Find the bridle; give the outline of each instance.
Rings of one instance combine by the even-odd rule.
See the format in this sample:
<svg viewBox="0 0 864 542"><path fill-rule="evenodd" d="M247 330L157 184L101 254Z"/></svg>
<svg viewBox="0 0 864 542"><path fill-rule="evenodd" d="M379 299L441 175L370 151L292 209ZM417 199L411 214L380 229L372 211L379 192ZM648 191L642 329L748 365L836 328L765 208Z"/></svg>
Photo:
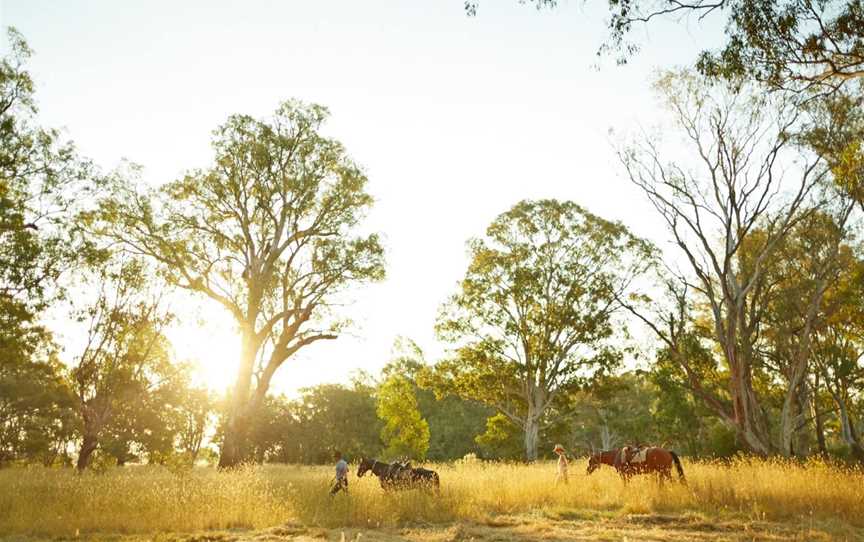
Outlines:
<svg viewBox="0 0 864 542"><path fill-rule="evenodd" d="M371 471L374 475L378 476L374 469L378 462L377 459L373 459L373 461L371 465L368 469L364 470L363 473L364 474ZM363 476L359 474L358 474L358 476Z"/></svg>

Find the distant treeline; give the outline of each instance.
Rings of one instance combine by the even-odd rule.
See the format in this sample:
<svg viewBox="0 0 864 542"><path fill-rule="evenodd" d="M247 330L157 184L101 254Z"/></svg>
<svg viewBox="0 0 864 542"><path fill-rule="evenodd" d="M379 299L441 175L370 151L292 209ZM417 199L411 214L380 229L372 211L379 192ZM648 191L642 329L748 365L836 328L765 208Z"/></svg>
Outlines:
<svg viewBox="0 0 864 542"><path fill-rule="evenodd" d="M346 386L328 384L305 389L297 399L290 399L282 395L269 397L261 416L256 422L250 440L254 449L252 456L259 462L308 463L328 463L332 461L332 452L337 449L350 459L366 456L394 459L402 456L438 461L458 460L469 454L488 460L524 460L524 442L522 430L489 407L451 395L437 399L433 391L417 386L417 380L428 367L415 360L403 358L385 368L385 374L396 371L410 382L420 417L429 424L428 451L406 447L394 453L387 451L394 444L381 438L385 421L378 415L379 385L367 375ZM733 432L682 393L667 389L669 385L639 371L608 377L568 398L569 407L559 420L541 433L540 457L551 458L554 444L562 443L572 455L586 455L592 451L634 443L663 444L689 456L728 457L740 451Z"/></svg>

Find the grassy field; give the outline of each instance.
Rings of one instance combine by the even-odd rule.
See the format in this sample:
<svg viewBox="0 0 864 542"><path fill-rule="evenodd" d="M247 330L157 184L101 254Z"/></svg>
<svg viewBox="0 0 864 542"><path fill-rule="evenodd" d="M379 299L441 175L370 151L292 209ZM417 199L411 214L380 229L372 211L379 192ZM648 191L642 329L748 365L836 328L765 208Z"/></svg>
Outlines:
<svg viewBox="0 0 864 542"><path fill-rule="evenodd" d="M864 540L864 474L814 462L802 465L773 461L740 460L728 465L684 461L688 485L668 484L661 488L650 478L637 479L626 487L607 467L586 477L582 460L572 464L570 485L555 487L553 463L530 464L468 463L435 466L442 478L440 497L418 491L384 494L373 477L358 479L351 473L351 496L327 497L331 468L294 466L252 467L228 473L202 468L180 473L157 467L129 467L79 476L68 470L13 468L0 470L0 535L10 539L53 538L116 538L119 534L131 539L238 540L317 539L348 540L493 540L526 542L532 540Z"/></svg>

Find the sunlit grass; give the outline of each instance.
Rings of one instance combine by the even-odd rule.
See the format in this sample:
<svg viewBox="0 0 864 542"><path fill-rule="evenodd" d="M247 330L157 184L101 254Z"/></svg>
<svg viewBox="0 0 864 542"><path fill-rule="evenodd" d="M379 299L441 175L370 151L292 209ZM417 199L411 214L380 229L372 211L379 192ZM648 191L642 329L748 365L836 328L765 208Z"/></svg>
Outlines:
<svg viewBox="0 0 864 542"><path fill-rule="evenodd" d="M661 487L650 477L637 478L626 487L608 467L586 477L583 462L574 462L569 486L554 485L555 466L549 462L530 465L496 463L463 463L433 466L441 475L442 487L440 495L417 491L385 494L371 476L359 479L351 473L349 496L340 495L332 499L327 494L332 469L323 467L283 466L250 467L231 472L200 468L182 474L158 467L129 467L78 476L71 471L34 468L0 470L0 534L67 536L77 533L127 533L184 532L213 529L260 528L294 522L309 526L370 528L444 523L460 520L488 522L501 515L525 515L552 518L576 517L582 514L674 514L695 513L703 516L760 520L837 520L864 528L864 474L816 462L804 464L740 459L730 464L684 462L688 485L673 483Z"/></svg>

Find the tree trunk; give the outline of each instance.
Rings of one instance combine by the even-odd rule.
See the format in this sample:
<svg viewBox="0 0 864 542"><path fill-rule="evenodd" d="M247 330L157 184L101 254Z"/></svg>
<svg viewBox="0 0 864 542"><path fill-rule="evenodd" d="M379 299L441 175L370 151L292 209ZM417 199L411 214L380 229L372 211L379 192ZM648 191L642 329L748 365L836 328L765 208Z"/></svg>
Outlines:
<svg viewBox="0 0 864 542"><path fill-rule="evenodd" d="M78 405L83 427L83 439L77 462L76 467L79 472L84 470L90 465L93 453L98 446L100 432L109 419L111 410L107 407L99 408L100 401L95 401L91 403L84 402L83 399Z"/></svg>
<svg viewBox="0 0 864 542"><path fill-rule="evenodd" d="M187 450L191 458L192 465L194 465L200 452L200 450L203 438L203 433L198 434L200 435L196 435L196 439L191 447Z"/></svg>
<svg viewBox="0 0 864 542"><path fill-rule="evenodd" d="M609 450L613 448L614 444L615 436L609 427L608 422L604 418L604 423L601 427L600 437L601 439L601 450Z"/></svg>
<svg viewBox="0 0 864 542"><path fill-rule="evenodd" d="M248 407L255 357L257 349L250 331L243 331L240 367L238 371L232 396L219 459L219 468L231 468L239 465L246 459L245 452L247 450L248 420L246 413Z"/></svg>
<svg viewBox="0 0 864 542"><path fill-rule="evenodd" d="M527 412L524 420L525 456L528 462L536 462L539 437L540 421L543 416L547 393L543 387L534 382L529 382L526 396L527 402Z"/></svg>
<svg viewBox="0 0 864 542"><path fill-rule="evenodd" d="M789 381L781 413L781 452L788 457L794 455L792 448L792 442L797 428L806 411L800 407L803 398L807 391L806 386L806 378L811 350L811 334L818 315L824 295L828 285L828 267L833 261L838 251L840 239L838 239L832 250L832 257L825 263L820 271L822 275L814 292L809 301L805 315L805 322L797 342L788 376Z"/></svg>
<svg viewBox="0 0 864 542"><path fill-rule="evenodd" d="M822 420L822 415L817 406L815 409L815 429L818 451L820 457L824 458L828 458L823 418Z"/></svg>
<svg viewBox="0 0 864 542"><path fill-rule="evenodd" d="M526 417L524 425L525 456L527 461L531 462L536 461L537 457L538 442L539 436L539 420L537 416L533 415L533 411L528 413L530 414Z"/></svg>
<svg viewBox="0 0 864 542"><path fill-rule="evenodd" d="M781 447L781 453L786 457L792 457L796 455L794 441L801 419L803 419L803 413L800 408L801 402L801 398L797 395L803 392L803 386L799 385L793 389L789 389L785 395L783 407L781 413L780 435ZM800 455L803 452L800 449L796 452Z"/></svg>
<svg viewBox="0 0 864 542"><path fill-rule="evenodd" d="M821 413L817 409L815 416L815 428L817 443L819 454L822 458L827 458L828 456L825 437L824 426Z"/></svg>
<svg viewBox="0 0 864 542"><path fill-rule="evenodd" d="M727 359L730 369L730 394L732 398L735 429L741 442L745 444L752 452L763 456L771 454L772 448L765 421L752 385L752 377L749 364L742 359L744 357L736 348L732 347L726 350Z"/></svg>
<svg viewBox="0 0 864 542"><path fill-rule="evenodd" d="M841 434L843 439L849 447L854 458L858 461L864 463L864 449L857 434L854 423L850 418L845 401L838 401L838 405L840 410L839 414L841 423Z"/></svg>
<svg viewBox="0 0 864 542"><path fill-rule="evenodd" d="M819 408L819 372L815 370L811 393L813 397L811 404L814 420L816 438L819 455L823 458L827 458L828 454L825 437L824 424L821 412Z"/></svg>
<svg viewBox="0 0 864 542"><path fill-rule="evenodd" d="M90 464L93 452L95 451L98 445L98 440L95 434L89 433L85 433L80 451L78 457L76 467L79 472L85 470Z"/></svg>
<svg viewBox="0 0 864 542"><path fill-rule="evenodd" d="M248 448L246 440L248 432L246 418L241 414L230 413L228 422L226 423L218 467L221 468L231 468L242 464L246 459L245 455Z"/></svg>
<svg viewBox="0 0 864 542"><path fill-rule="evenodd" d="M796 428L797 440L795 451L802 457L809 457L812 453L813 440L812 435L809 431L803 430L810 424L807 420L809 415L813 410L812 405L814 399L811 394L811 388L807 385L805 380L799 399L798 409L799 413L799 424Z"/></svg>

